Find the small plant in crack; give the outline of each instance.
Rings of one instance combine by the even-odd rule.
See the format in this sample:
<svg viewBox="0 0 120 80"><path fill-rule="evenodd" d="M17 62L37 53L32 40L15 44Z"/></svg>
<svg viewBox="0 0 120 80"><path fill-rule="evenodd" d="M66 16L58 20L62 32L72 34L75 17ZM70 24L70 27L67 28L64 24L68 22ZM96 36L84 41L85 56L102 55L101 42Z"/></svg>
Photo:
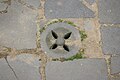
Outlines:
<svg viewBox="0 0 120 80"><path fill-rule="evenodd" d="M45 27L44 27L38 31L40 32L41 34L45 29Z"/></svg>
<svg viewBox="0 0 120 80"><path fill-rule="evenodd" d="M86 35L85 31L79 31L79 32L81 36L81 41L82 41L87 38L87 33Z"/></svg>
<svg viewBox="0 0 120 80"><path fill-rule="evenodd" d="M76 26L73 22L69 21L66 22L71 25L76 27Z"/></svg>
<svg viewBox="0 0 120 80"><path fill-rule="evenodd" d="M65 44L65 41L67 38L68 40L72 33L73 32L70 32L66 33L62 38L62 36L58 36L56 32L52 30L51 32L53 37L54 37L55 40L56 38L56 42L49 48L51 49L55 49L59 46L63 46L63 49L69 52L70 51L68 46Z"/></svg>
<svg viewBox="0 0 120 80"><path fill-rule="evenodd" d="M65 20L59 19L58 20L59 22L63 22Z"/></svg>
<svg viewBox="0 0 120 80"><path fill-rule="evenodd" d="M77 53L77 54L72 56L68 58L64 58L64 61L72 61L76 59L81 59L86 58L82 55L84 54L84 49L80 51Z"/></svg>

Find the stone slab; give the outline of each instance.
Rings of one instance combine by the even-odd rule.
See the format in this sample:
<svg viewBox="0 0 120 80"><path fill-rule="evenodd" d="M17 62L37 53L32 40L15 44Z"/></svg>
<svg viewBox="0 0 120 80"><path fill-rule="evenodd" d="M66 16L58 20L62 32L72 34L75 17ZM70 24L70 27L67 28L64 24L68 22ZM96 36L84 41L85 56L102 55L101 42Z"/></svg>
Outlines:
<svg viewBox="0 0 120 80"><path fill-rule="evenodd" d="M61 62L55 61L47 63L46 70L46 80L108 80L107 75L107 67L104 59L83 59L79 60L75 60L73 61Z"/></svg>
<svg viewBox="0 0 120 80"><path fill-rule="evenodd" d="M12 2L10 6L9 5L8 13L2 14L0 14L0 45L7 46L13 48L21 49L26 48L35 48L36 46L36 20L37 12L30 9L26 7L25 7L16 1L11 0L13 1Z"/></svg>
<svg viewBox="0 0 120 80"><path fill-rule="evenodd" d="M120 73L120 56L115 56L117 57L111 57L111 74L113 74Z"/></svg>
<svg viewBox="0 0 120 80"><path fill-rule="evenodd" d="M106 54L113 54L111 55L116 54L120 54L120 27L118 26L101 26L100 32L101 30L101 36L102 40L100 41L102 41L102 45L103 53Z"/></svg>
<svg viewBox="0 0 120 80"><path fill-rule="evenodd" d="M22 0L20 1L27 4L27 5L36 9L40 7L41 3L40 5L40 0Z"/></svg>
<svg viewBox="0 0 120 80"><path fill-rule="evenodd" d="M46 18L78 18L82 17L86 18L87 16L87 18L92 17L94 17L94 12L89 9L83 4L82 3L80 0L47 0L45 4L45 14Z"/></svg>
<svg viewBox="0 0 120 80"><path fill-rule="evenodd" d="M41 77L39 72L39 68L40 66L38 62L39 62L38 59L34 60L32 63L31 59L32 61L32 55L19 55L21 56L17 56L16 59L12 59L9 57L8 56L8 61L11 66L15 72L19 80L41 80ZM13 72L10 68L9 66L8 68L8 65L5 60L6 59L0 59L0 80L17 80Z"/></svg>
<svg viewBox="0 0 120 80"><path fill-rule="evenodd" d="M91 5L94 3L95 3L96 0L84 0L87 2Z"/></svg>
<svg viewBox="0 0 120 80"><path fill-rule="evenodd" d="M7 58L11 61L12 61L16 60L24 62L34 67L40 67L39 63L40 65L39 58L40 57L30 54L23 54L16 56L15 59L11 59L10 57Z"/></svg>
<svg viewBox="0 0 120 80"><path fill-rule="evenodd" d="M9 68L7 63L6 62L4 58L2 59L0 59L0 80L16 80L16 79L13 73L10 68Z"/></svg>
<svg viewBox="0 0 120 80"><path fill-rule="evenodd" d="M0 4L0 11L2 11L6 9L7 8L7 4L1 3Z"/></svg>
<svg viewBox="0 0 120 80"><path fill-rule="evenodd" d="M118 24L120 23L120 14L119 16L120 13L120 9L119 11L120 8L119 3L120 5L120 0L99 0L99 13L100 23L105 23Z"/></svg>

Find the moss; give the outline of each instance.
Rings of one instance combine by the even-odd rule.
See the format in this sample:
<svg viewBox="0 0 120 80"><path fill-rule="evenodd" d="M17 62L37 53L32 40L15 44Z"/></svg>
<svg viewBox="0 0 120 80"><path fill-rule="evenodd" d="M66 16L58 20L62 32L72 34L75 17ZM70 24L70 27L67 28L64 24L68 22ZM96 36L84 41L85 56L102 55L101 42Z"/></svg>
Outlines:
<svg viewBox="0 0 120 80"><path fill-rule="evenodd" d="M64 61L70 61L68 60L73 61L75 59L82 59L86 57L83 57L84 52L84 48L83 50L79 52L75 55L72 56L68 58L65 58Z"/></svg>
<svg viewBox="0 0 120 80"><path fill-rule="evenodd" d="M45 27L42 28L42 30L41 28L39 32L42 33L45 29Z"/></svg>
<svg viewBox="0 0 120 80"><path fill-rule="evenodd" d="M79 32L81 36L81 41L82 41L87 38L87 33L86 35L85 31L79 31Z"/></svg>
<svg viewBox="0 0 120 80"><path fill-rule="evenodd" d="M57 19L60 21L58 22L63 22L65 21L61 19Z"/></svg>
<svg viewBox="0 0 120 80"><path fill-rule="evenodd" d="M52 59L52 61L59 61L59 59L55 58L56 59Z"/></svg>
<svg viewBox="0 0 120 80"><path fill-rule="evenodd" d="M41 30L40 28L40 33L41 33L50 25L56 23L61 23L59 22L66 23L72 26L77 27L73 22L65 20L59 19L55 19L51 21L46 24L45 25ZM81 41L82 41L87 38L87 33L86 35L85 31L79 31L81 36Z"/></svg>
<svg viewBox="0 0 120 80"><path fill-rule="evenodd" d="M73 22L69 21L66 22L71 25L76 27L76 26Z"/></svg>
<svg viewBox="0 0 120 80"><path fill-rule="evenodd" d="M111 65L111 58L108 58L108 65Z"/></svg>
<svg viewBox="0 0 120 80"><path fill-rule="evenodd" d="M10 53L12 51L11 48L7 48Z"/></svg>
<svg viewBox="0 0 120 80"><path fill-rule="evenodd" d="M84 49L81 49L77 54L72 56L68 58L62 58L64 57L57 59L59 58L55 58L51 60L53 61L62 61L60 62L68 61L72 61L76 59L84 59L85 57L83 55L84 53Z"/></svg>

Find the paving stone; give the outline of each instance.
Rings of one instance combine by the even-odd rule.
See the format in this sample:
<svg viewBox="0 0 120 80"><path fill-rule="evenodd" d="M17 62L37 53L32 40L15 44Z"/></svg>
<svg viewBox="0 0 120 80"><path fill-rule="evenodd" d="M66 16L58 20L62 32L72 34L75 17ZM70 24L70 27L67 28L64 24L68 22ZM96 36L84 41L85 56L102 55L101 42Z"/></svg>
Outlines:
<svg viewBox="0 0 120 80"><path fill-rule="evenodd" d="M56 61L52 62L49 62L46 67L46 80L108 80L107 77L107 71L106 64L104 59L80 59L82 60L77 60L64 62L60 62Z"/></svg>
<svg viewBox="0 0 120 80"><path fill-rule="evenodd" d="M0 0L0 2L9 1L7 0Z"/></svg>
<svg viewBox="0 0 120 80"><path fill-rule="evenodd" d="M26 58L26 60L24 59L25 55L20 56L22 55L16 57L18 58L14 60L15 59L10 59L8 56L8 59L9 63L15 72L19 80L41 80L41 77L39 73L39 67L35 65L39 65L40 66L38 62L39 62L37 59L32 62L34 65L28 63L28 61L31 62L31 59L27 59L32 57L33 56L29 55L30 56L26 55L27 60ZM0 59L0 80L16 80L14 73L12 71L6 62L5 59Z"/></svg>
<svg viewBox="0 0 120 80"><path fill-rule="evenodd" d="M112 80L120 80L120 76L116 77L110 79Z"/></svg>
<svg viewBox="0 0 120 80"><path fill-rule="evenodd" d="M34 67L39 67L39 62L40 64L39 59L40 58L36 56L31 54L22 54L18 56L16 56L15 60L21 61L26 63ZM8 58L11 62L12 60L13 59Z"/></svg>
<svg viewBox="0 0 120 80"><path fill-rule="evenodd" d="M6 9L7 5L8 4L0 3L0 11L2 11Z"/></svg>
<svg viewBox="0 0 120 80"><path fill-rule="evenodd" d="M40 0L20 0L23 2L35 8L39 8L40 4Z"/></svg>
<svg viewBox="0 0 120 80"><path fill-rule="evenodd" d="M101 26L101 33L102 41L102 45L103 53L106 54L113 54L111 55L116 54L120 54L120 48L119 50L120 46L120 27L114 26Z"/></svg>
<svg viewBox="0 0 120 80"><path fill-rule="evenodd" d="M120 0L99 0L99 14L100 22L103 23L114 23L112 24L116 23L120 23L120 14L119 16L120 12L120 9L119 11L120 7L119 5L120 1Z"/></svg>
<svg viewBox="0 0 120 80"><path fill-rule="evenodd" d="M0 80L16 80L16 79L13 73L9 67L8 66L4 58L2 59L0 59Z"/></svg>
<svg viewBox="0 0 120 80"><path fill-rule="evenodd" d="M117 57L111 57L111 74L120 73L120 56L115 56Z"/></svg>
<svg viewBox="0 0 120 80"><path fill-rule="evenodd" d="M76 18L85 17L83 18L90 17L94 17L94 12L89 9L83 4L82 3L80 0L47 0L45 4L45 14L46 18Z"/></svg>
<svg viewBox="0 0 120 80"><path fill-rule="evenodd" d="M91 6L94 2L95 3L96 0L84 0L87 1Z"/></svg>
<svg viewBox="0 0 120 80"><path fill-rule="evenodd" d="M10 7L9 5L8 13L2 14L0 14L0 45L6 46L19 49L28 48L35 48L36 46L36 22L35 22L36 20L37 12L30 9L26 7L25 7L16 1L12 1L12 3Z"/></svg>

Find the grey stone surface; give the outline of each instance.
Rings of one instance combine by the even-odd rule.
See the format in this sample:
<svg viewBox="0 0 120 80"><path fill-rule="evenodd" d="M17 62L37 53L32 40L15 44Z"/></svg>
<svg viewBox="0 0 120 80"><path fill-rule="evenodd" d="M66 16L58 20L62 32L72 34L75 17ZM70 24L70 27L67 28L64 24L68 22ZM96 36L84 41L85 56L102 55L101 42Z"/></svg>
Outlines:
<svg viewBox="0 0 120 80"><path fill-rule="evenodd" d="M40 65L39 59L40 58L36 56L31 54L23 54L16 56L16 59L15 60L21 61L26 63L34 67L39 67L40 66L39 63ZM12 61L13 60L8 57L8 59Z"/></svg>
<svg viewBox="0 0 120 80"><path fill-rule="evenodd" d="M41 43L41 47L43 50L44 51L45 51L48 56L56 58L65 57L69 57L74 55L78 52L81 47L81 38L78 30L72 26L66 23L55 23L53 24L48 26L45 31L41 34L41 41L40 39ZM68 32L72 32L70 37L67 39L66 39L63 38L65 34L70 33ZM56 39L54 38L51 31L53 30L57 35L59 37ZM54 49L51 49L51 47L55 44L59 45ZM63 46L64 44L68 46L69 51L66 50ZM75 46L75 41L79 41L80 42L76 45ZM59 46L60 42L64 43L61 45L60 44ZM69 40L69 44L68 42ZM62 39L64 40L61 40ZM64 41L65 40L65 43Z"/></svg>
<svg viewBox="0 0 120 80"><path fill-rule="evenodd" d="M0 0L0 2L9 1L7 0Z"/></svg>
<svg viewBox="0 0 120 80"><path fill-rule="evenodd" d="M102 45L103 53L106 54L120 54L120 27L116 26L101 26L101 31Z"/></svg>
<svg viewBox="0 0 120 80"><path fill-rule="evenodd" d="M89 20L85 20L84 23L84 27L85 31L92 31L94 28L93 22Z"/></svg>
<svg viewBox="0 0 120 80"><path fill-rule="evenodd" d="M47 0L45 4L45 14L46 18L76 18L85 17L83 18L90 17L94 17L94 12L89 9L83 4L82 3L80 0Z"/></svg>
<svg viewBox="0 0 120 80"><path fill-rule="evenodd" d="M111 74L120 73L120 56L115 56L117 57L111 57Z"/></svg>
<svg viewBox="0 0 120 80"><path fill-rule="evenodd" d="M107 75L107 71L106 64L104 59L80 59L82 60L77 60L64 62L60 62L54 61L56 62L50 62L47 64L46 71L46 80L108 80Z"/></svg>
<svg viewBox="0 0 120 80"><path fill-rule="evenodd" d="M111 80L120 80L120 76L115 77L111 78Z"/></svg>
<svg viewBox="0 0 120 80"><path fill-rule="evenodd" d="M14 1L12 0L12 4L9 6L8 13L2 14L0 14L0 45L6 46L19 49L28 48L35 48L36 46L36 20L37 12L30 9L26 7L25 7L16 1Z"/></svg>
<svg viewBox="0 0 120 80"><path fill-rule="evenodd" d="M35 8L39 8L40 4L40 0L21 0L21 2L25 3L30 6Z"/></svg>
<svg viewBox="0 0 120 80"><path fill-rule="evenodd" d="M22 59L21 57L25 57L25 56L21 56L21 55L17 57L17 59L16 60L13 60L8 57L8 61L9 61L9 63L15 72L19 80L41 80L41 77L39 73L39 67L41 66L39 65L39 67L36 67L35 65L38 65L38 60L34 60L33 63L35 63L34 65L27 63L27 60L30 61L29 59L26 59L26 58L30 58L30 55L29 56L27 55L25 59L24 58ZM17 80L13 72L12 72L12 70L10 69L10 67L8 67L8 64L6 63L5 59L0 59L0 80ZM26 59L26 61L25 60Z"/></svg>
<svg viewBox="0 0 120 80"><path fill-rule="evenodd" d="M95 3L96 0L84 0L87 1L91 6L94 2Z"/></svg>
<svg viewBox="0 0 120 80"><path fill-rule="evenodd" d="M103 23L114 23L112 24L116 23L120 23L120 14L119 16L120 12L120 8L119 3L120 5L120 0L99 0L99 14L100 22Z"/></svg>
<svg viewBox="0 0 120 80"><path fill-rule="evenodd" d="M2 59L0 59L0 80L16 80L16 79L13 73L9 67L8 66L4 58Z"/></svg>
<svg viewBox="0 0 120 80"><path fill-rule="evenodd" d="M8 4L0 3L0 11L2 11L6 9L7 5Z"/></svg>

